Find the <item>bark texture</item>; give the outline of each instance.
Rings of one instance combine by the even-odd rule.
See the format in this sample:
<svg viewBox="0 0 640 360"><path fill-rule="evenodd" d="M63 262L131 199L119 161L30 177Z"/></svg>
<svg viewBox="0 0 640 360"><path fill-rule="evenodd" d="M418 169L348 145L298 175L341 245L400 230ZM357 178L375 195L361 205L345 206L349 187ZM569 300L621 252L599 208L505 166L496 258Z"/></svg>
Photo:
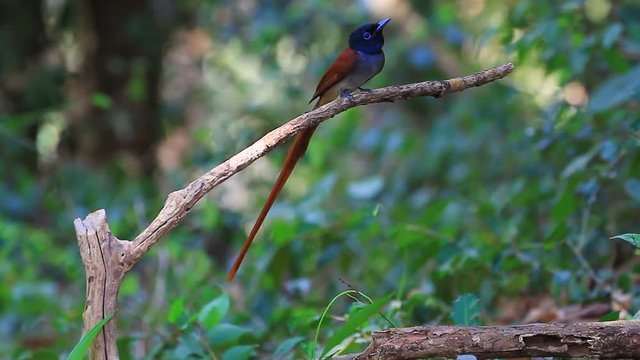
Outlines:
<svg viewBox="0 0 640 360"><path fill-rule="evenodd" d="M479 359L496 358L547 357L570 358L601 358L605 359L640 358L640 320L593 323L563 324L554 323L519 325L515 326L490 326L470 327L448 326L428 326L391 329L372 333L372 342L363 353L340 356L333 358L339 360L353 359L362 360L392 360L440 357L454 358L459 355L468 354L474 355Z"/></svg>
<svg viewBox="0 0 640 360"><path fill-rule="evenodd" d="M86 282L86 296L85 309L83 313L84 331L86 332L108 315L116 311L117 307L117 295L126 270L123 262L124 256L129 250L130 242L117 239L112 234L107 223L105 211L101 209L90 214L83 220L77 219L73 222L75 229L81 256L85 270ZM92 346L91 359L118 359L118 354L116 343L116 329L115 324L113 320L106 323L101 332L96 338Z"/></svg>

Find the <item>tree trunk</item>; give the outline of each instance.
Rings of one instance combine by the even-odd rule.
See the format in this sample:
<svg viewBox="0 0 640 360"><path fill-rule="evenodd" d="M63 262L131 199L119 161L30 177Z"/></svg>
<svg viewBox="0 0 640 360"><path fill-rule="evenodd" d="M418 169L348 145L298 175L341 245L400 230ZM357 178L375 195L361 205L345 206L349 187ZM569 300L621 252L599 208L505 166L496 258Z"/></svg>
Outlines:
<svg viewBox="0 0 640 360"><path fill-rule="evenodd" d="M81 22L78 33L79 41L84 57L80 75L70 83L71 96L77 103L69 115L71 124L63 145L67 153L88 163L104 163L124 154L133 170L148 175L155 167L155 148L160 139L161 120L160 115L160 80L162 71L163 49L170 33L174 11L169 2L155 0L139 1L116 0L110 1L91 0L78 2L77 8ZM105 95L111 100L110 104L95 105L92 96L97 93Z"/></svg>

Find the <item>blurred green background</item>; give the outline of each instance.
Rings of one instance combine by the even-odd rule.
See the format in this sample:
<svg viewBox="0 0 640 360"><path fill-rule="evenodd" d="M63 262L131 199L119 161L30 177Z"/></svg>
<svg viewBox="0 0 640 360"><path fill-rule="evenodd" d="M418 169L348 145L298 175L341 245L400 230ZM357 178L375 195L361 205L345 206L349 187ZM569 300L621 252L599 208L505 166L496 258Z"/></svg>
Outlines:
<svg viewBox="0 0 640 360"><path fill-rule="evenodd" d="M517 1L479 0L437 1L411 0L239 0L115 1L28 0L0 2L0 322L1 358L58 359L68 353L81 335L85 278L71 222L104 207L112 230L121 239L132 239L155 217L167 196L281 124L310 108L308 101L321 74L345 45L348 34L363 23L392 18L385 31L386 69L366 86L374 87L456 77L511 61L517 68L507 79L439 99L427 98L351 109L320 127L233 283L223 279L276 177L285 150L274 151L228 181L202 200L179 227L155 246L123 281L117 318L121 358L312 358L337 341L348 351L361 351L371 330L392 326L378 314L340 334L345 319L369 302L362 297L337 299L316 334L322 312L336 295L350 286L376 301L392 294L381 310L395 326L434 324L501 324L551 320L580 321L596 306L611 318L628 318L640 309L638 263L633 246L609 237L639 231L640 201L640 64L640 3L631 0ZM461 305L471 318L455 316Z"/></svg>

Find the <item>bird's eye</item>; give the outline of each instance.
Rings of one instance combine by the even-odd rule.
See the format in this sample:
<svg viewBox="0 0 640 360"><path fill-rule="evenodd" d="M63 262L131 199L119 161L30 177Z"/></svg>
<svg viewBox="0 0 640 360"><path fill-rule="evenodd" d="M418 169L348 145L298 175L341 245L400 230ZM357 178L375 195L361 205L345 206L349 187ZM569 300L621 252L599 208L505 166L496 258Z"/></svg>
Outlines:
<svg viewBox="0 0 640 360"><path fill-rule="evenodd" d="M369 32L365 32L363 35L363 37L365 40L369 40L371 38L371 34Z"/></svg>

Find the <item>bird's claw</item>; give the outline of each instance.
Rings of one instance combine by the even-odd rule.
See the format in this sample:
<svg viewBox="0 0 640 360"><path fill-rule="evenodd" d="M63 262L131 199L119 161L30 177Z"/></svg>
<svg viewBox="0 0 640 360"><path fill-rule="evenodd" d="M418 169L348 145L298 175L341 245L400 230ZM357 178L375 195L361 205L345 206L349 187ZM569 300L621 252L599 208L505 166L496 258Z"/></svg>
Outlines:
<svg viewBox="0 0 640 360"><path fill-rule="evenodd" d="M341 90L340 95L341 98L346 98L352 101L353 97L349 92L345 90Z"/></svg>
<svg viewBox="0 0 640 360"><path fill-rule="evenodd" d="M362 92L368 93L372 92L372 89L360 87L356 88Z"/></svg>

